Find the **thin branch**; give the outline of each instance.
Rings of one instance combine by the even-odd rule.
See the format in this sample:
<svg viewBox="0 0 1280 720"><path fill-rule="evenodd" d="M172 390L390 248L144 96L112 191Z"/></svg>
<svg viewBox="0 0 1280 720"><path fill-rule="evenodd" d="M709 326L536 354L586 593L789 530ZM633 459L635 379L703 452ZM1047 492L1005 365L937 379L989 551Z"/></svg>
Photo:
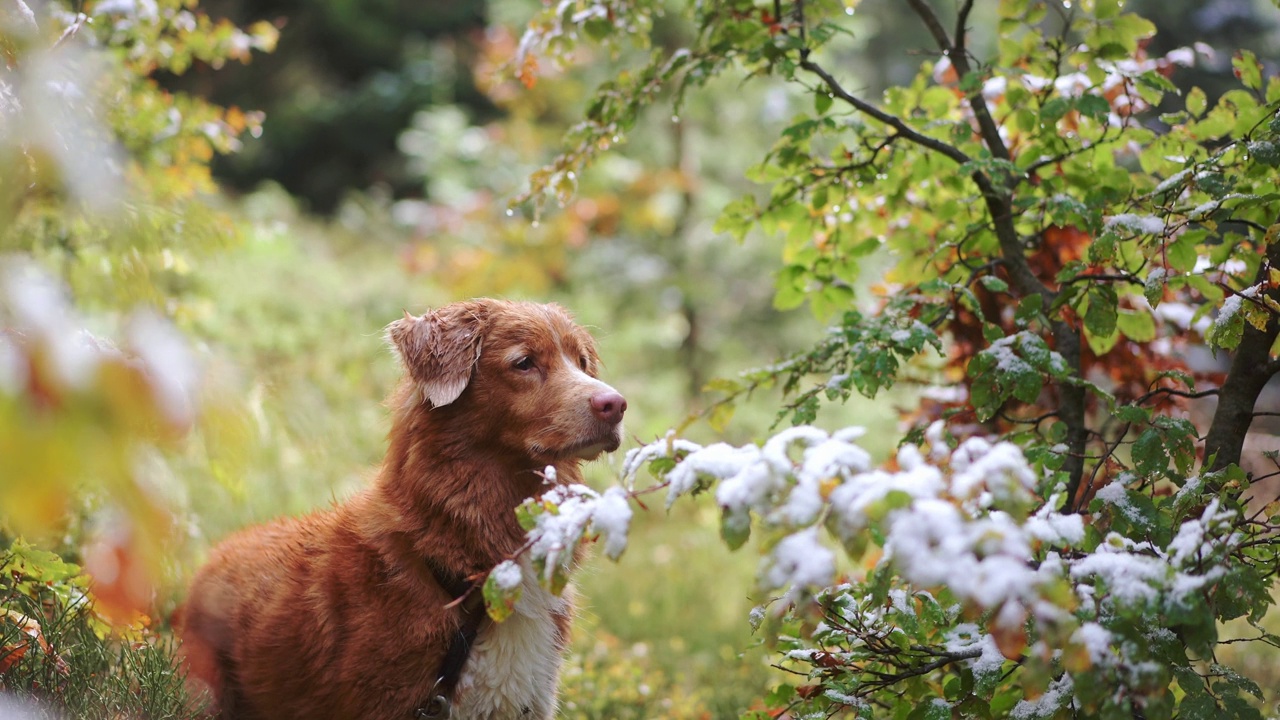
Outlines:
<svg viewBox="0 0 1280 720"><path fill-rule="evenodd" d="M1098 281L1127 282L1138 285L1143 285L1144 283L1133 275L1127 274L1081 274L1064 281L1064 285L1085 281Z"/></svg>
<svg viewBox="0 0 1280 720"><path fill-rule="evenodd" d="M1172 388L1161 387L1153 390L1135 399L1134 404L1140 404L1160 394L1164 394L1179 397L1190 399L1197 399L1217 395L1221 392L1219 388L1215 388L1203 391L1191 392L1183 391Z"/></svg>
<svg viewBox="0 0 1280 720"><path fill-rule="evenodd" d="M91 22L91 18L84 13L78 13L74 22L68 26L52 46L51 49L56 49L71 37L77 33L85 23Z"/></svg>
<svg viewBox="0 0 1280 720"><path fill-rule="evenodd" d="M960 164L968 163L972 160L967 154L955 147L932 137L923 134L910 127L900 118L885 112L845 90L836 79L822 67L808 58L808 52L803 50L800 67L813 73L823 80L832 94L860 111L893 128L897 133L913 143L940 153Z"/></svg>
<svg viewBox="0 0 1280 720"><path fill-rule="evenodd" d="M1056 411L1050 411L1034 417L1023 418L1011 416L1002 411L998 414L1002 419L1015 424L1024 424L1037 425L1050 418L1057 417L1059 413Z"/></svg>
<svg viewBox="0 0 1280 720"><path fill-rule="evenodd" d="M970 73L971 69L966 55L962 52L955 52L958 45L953 45L937 16L924 0L908 0L908 3L930 31L943 54L949 57L957 72L957 77L962 79ZM998 158L1007 161L1012 159L1008 149L1000 135L998 125L994 122L980 89L968 95L967 99L977 121L981 135L991 153ZM963 40L958 46L963 48Z"/></svg>
<svg viewBox="0 0 1280 720"><path fill-rule="evenodd" d="M1264 234L1267 232L1267 228L1259 223L1247 219L1228 218L1218 221L1220 224L1239 224Z"/></svg>
<svg viewBox="0 0 1280 720"><path fill-rule="evenodd" d="M921 666L909 669L895 675L888 676L882 681L878 681L873 684L895 685L903 680L924 675L957 661L976 658L982 655L982 649L976 648L942 655L939 659Z"/></svg>
<svg viewBox="0 0 1280 720"><path fill-rule="evenodd" d="M946 54L950 54L953 47L951 40L948 36L946 31L936 14L928 6L923 0L907 0L910 6L922 20L933 36L940 49ZM960 66L953 57L952 61L959 71Z"/></svg>
<svg viewBox="0 0 1280 720"><path fill-rule="evenodd" d="M965 0L958 13L954 35L954 54L960 56L967 58L966 42L968 29L967 24L969 14L972 9L974 4L974 0Z"/></svg>

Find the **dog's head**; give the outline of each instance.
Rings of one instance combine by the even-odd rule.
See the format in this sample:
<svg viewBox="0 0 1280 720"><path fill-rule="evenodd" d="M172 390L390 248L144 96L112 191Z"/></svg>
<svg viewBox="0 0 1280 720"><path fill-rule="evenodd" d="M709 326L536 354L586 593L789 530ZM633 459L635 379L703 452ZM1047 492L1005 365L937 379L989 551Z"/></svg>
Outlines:
<svg viewBox="0 0 1280 720"><path fill-rule="evenodd" d="M452 304L417 317L408 314L388 326L388 339L404 363L413 387L407 399L415 411L435 413L479 444L495 444L504 450L521 453L540 463L573 458L588 459L617 449L621 440L621 422L627 406L624 397L597 377L600 364L593 338L560 306L482 299Z"/></svg>

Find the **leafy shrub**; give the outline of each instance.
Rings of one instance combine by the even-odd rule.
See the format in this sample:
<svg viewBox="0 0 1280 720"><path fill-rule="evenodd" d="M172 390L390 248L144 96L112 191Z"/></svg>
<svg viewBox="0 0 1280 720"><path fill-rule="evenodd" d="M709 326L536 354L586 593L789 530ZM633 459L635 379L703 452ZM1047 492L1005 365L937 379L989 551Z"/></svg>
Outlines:
<svg viewBox="0 0 1280 720"><path fill-rule="evenodd" d="M768 713L970 717L1258 717L1263 688L1222 662L1219 622L1244 618L1260 648L1278 645L1262 621L1273 603L1280 505L1238 467L1262 386L1280 370L1273 351L1280 328L1278 193L1273 148L1280 140L1280 83L1246 50L1232 60L1241 85L1211 106L1198 88L1181 93L1169 78L1203 51L1184 47L1154 58L1143 50L1154 26L1110 0L1076 6L1032 0L1004 0L992 21L993 50L977 56L970 32L972 1L947 18L923 0L908 2L936 49L913 83L888 89L878 103L851 91L833 70L857 4L799 2L691 4L686 14L699 32L687 48L655 50L649 63L602 85L560 157L532 177L530 197L566 196L590 163L632 129L640 110L670 90L677 104L713 76L734 72L779 77L811 100L748 176L768 189L726 206L717 228L740 238L756 230L782 238L784 265L778 274L776 303L835 319L826 340L782 363L715 384L727 404L775 383L793 394L778 416L797 424L752 446L699 445L671 435L632 453L626 489L558 498L530 525L533 562L554 566L570 544L601 534L617 556L626 527L605 504L661 489L670 500L713 490L730 548L760 534L762 591L782 593L752 616L803 680L774 690ZM580 42L648 46L660 5L609 3L588 8L550 7L529 26L516 67L532 83L539 52L566 63ZM930 385L889 468L874 469L852 430L828 433L809 426L822 402L876 394L905 379ZM877 296L859 302L852 288L866 259L887 251L897 260ZM1198 430L1184 402L1211 396L1218 401L1212 420ZM1192 362L1191 350L1206 346L1233 358L1228 370ZM631 477L647 465L658 482L636 490ZM1179 95L1183 108L1154 117L1151 109Z"/></svg>

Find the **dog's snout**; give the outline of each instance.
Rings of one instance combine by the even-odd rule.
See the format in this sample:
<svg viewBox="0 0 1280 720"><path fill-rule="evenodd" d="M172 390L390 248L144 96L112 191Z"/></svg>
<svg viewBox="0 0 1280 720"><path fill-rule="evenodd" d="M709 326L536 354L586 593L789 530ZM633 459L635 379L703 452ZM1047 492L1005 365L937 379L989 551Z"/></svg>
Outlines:
<svg viewBox="0 0 1280 720"><path fill-rule="evenodd" d="M627 408L627 402L621 394L612 390L596 393L590 399L590 405L593 412L600 420L610 424L618 424L623 418L624 413Z"/></svg>

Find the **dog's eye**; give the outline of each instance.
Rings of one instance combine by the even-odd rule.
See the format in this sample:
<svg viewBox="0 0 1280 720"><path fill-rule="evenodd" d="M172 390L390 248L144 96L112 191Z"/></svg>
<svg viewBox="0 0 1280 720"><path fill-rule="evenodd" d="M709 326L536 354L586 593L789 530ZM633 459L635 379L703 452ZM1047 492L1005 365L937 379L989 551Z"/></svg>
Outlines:
<svg viewBox="0 0 1280 720"><path fill-rule="evenodd" d="M534 359L530 356L523 356L512 364L514 368L520 371L527 371L532 370L535 366Z"/></svg>
<svg viewBox="0 0 1280 720"><path fill-rule="evenodd" d="M584 355L580 357L580 366L583 371L588 371L588 365L589 367L588 358Z"/></svg>

